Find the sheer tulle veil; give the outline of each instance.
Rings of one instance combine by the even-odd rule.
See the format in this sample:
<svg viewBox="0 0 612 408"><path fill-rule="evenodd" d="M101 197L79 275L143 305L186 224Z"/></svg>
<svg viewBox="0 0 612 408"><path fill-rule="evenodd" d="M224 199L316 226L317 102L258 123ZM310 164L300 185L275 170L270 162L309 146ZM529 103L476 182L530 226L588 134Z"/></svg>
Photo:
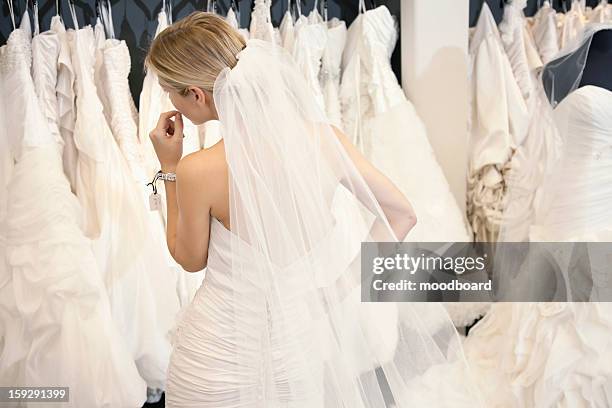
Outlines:
<svg viewBox="0 0 612 408"><path fill-rule="evenodd" d="M297 68L283 49L265 41L250 40L239 54L237 66L221 71L214 87L214 103L219 116L229 172L232 284L240 288L232 300L236 322L236 362L248 371L259 370L261 375L253 384L240 390L240 400L246 403L259 400L262 407L387 407L392 402L398 407L428 406L427 401L435 401L440 406L479 406L479 398L473 387L457 333L441 304L395 303L360 303L360 247L362 241L397 241L387 219L369 188L346 153Z"/></svg>

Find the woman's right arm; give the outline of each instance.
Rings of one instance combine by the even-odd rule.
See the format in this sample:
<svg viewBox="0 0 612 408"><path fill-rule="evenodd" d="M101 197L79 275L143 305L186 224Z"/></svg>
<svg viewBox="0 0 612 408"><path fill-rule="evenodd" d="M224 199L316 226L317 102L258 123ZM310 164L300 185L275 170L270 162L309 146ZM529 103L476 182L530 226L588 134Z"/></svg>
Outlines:
<svg viewBox="0 0 612 408"><path fill-rule="evenodd" d="M393 183L393 182L370 163L352 143L344 133L332 125L336 135L350 158L372 192L381 207L391 226L398 240L403 241L407 234L416 224L417 219L413 208L409 201L405 196Z"/></svg>

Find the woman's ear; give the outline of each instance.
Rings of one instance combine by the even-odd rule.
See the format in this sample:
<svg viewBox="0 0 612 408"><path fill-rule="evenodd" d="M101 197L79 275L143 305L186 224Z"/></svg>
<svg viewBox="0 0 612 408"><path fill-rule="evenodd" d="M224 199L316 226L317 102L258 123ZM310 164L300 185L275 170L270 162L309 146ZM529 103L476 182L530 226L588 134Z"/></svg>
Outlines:
<svg viewBox="0 0 612 408"><path fill-rule="evenodd" d="M205 104L207 99L206 95L203 90L198 87L193 87L193 86L188 88L189 93L193 96L196 103L200 103Z"/></svg>

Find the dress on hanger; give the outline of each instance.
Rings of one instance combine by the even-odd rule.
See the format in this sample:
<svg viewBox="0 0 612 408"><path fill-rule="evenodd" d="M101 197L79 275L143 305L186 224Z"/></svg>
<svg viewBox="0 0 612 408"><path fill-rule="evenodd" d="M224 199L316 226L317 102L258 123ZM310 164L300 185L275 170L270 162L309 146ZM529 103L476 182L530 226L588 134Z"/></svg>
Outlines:
<svg viewBox="0 0 612 408"><path fill-rule="evenodd" d="M391 68L390 58L397 40L396 24L388 9L384 5L359 15L349 28L343 58L343 75L340 94L343 112L344 130L356 145L372 163L391 179L412 203L419 221L407 236L406 241L466 241L471 241L463 221L463 217L429 143L424 125L412 105L406 98ZM423 182L423 175L427 176L427 182Z"/></svg>
<svg viewBox="0 0 612 408"><path fill-rule="evenodd" d="M415 211L418 222L405 238L406 242L468 242L472 240L467 231L462 215L429 143L425 127L412 105L406 98L391 68L390 58L397 40L396 24L388 9L384 5L359 15L349 28L343 56L343 73L340 93L344 130L368 160L390 179L409 199ZM447 308L455 324L460 325L474 312L478 315L481 311L473 309L473 305L449 304ZM423 174L428 178L424 182Z"/></svg>
<svg viewBox="0 0 612 408"><path fill-rule="evenodd" d="M109 108L111 131L123 155L127 162L136 185L140 187L143 207L148 206L150 189L146 184L151 180L144 170L144 163L137 135L137 126L130 113L131 97L128 79L131 65L129 51L125 42L114 39L107 39L102 49L103 65L103 84L110 103ZM175 323L179 309L179 295L176 289L179 271L168 264L165 257L167 249L165 239L165 230L163 221L156 212L147 211L148 221L151 229L151 233L145 250L148 258L148 277L152 287L155 298L157 319L161 332L165 336L169 335Z"/></svg>
<svg viewBox="0 0 612 408"><path fill-rule="evenodd" d="M603 0L595 7L589 17L589 21L595 23L612 23L612 4L609 4L607 0Z"/></svg>
<svg viewBox="0 0 612 408"><path fill-rule="evenodd" d="M551 61L554 56L559 52L559 47L556 22L557 22L555 9L551 7L550 1L546 1L535 17L534 24L531 30L534 38L535 43L539 51L543 63L545 64Z"/></svg>
<svg viewBox="0 0 612 408"><path fill-rule="evenodd" d="M113 319L141 375L152 389L159 388L163 390L170 349L170 345L159 326L155 303L155 296L149 274L149 246L151 230L148 221L147 209L143 203L141 191L130 172L129 167L105 121L94 83L95 40L92 28L88 26L75 31L72 46L72 56L76 74L76 103L77 113L74 135L79 154L77 173L77 193L85 214L85 235L93 240L94 250L110 300Z"/></svg>
<svg viewBox="0 0 612 408"><path fill-rule="evenodd" d="M69 37L60 16L56 15L51 18L51 31L57 33L60 43L60 47L57 66L57 77L56 88L58 123L59 131L63 140L63 165L64 171L68 178L73 192L76 192L76 171L78 156L78 151L75 145L73 135L75 119L75 110L74 103L75 99L74 88L75 73L72 64L70 53Z"/></svg>
<svg viewBox="0 0 612 408"><path fill-rule="evenodd" d="M249 32L250 34L250 38L263 40L275 43L277 42L277 35L275 35L274 28L271 21L270 9L271 5L271 0L255 0L252 13L251 14L251 20Z"/></svg>
<svg viewBox="0 0 612 408"><path fill-rule="evenodd" d="M293 47L293 58L297 66L302 72L318 103L321 109L325 112L325 100L319 79L319 75L321 68L321 60L325 51L327 42L327 29L324 23L317 22L304 16L300 16L295 26L295 41Z"/></svg>
<svg viewBox="0 0 612 408"><path fill-rule="evenodd" d="M341 129L343 128L342 121L342 116L339 91L340 83L342 55L346 41L347 31L345 22L336 18L327 22L327 40L325 49L322 58L322 64L319 78L321 87L323 94L326 111L330 123Z"/></svg>
<svg viewBox="0 0 612 408"><path fill-rule="evenodd" d="M4 274L0 275L0 311L3 328L7 329L0 361L0 384L14 386L69 386L71 405L87 407L140 407L146 399L146 387L112 318L107 294L89 241L79 226L81 210L62 169L62 149L57 137L47 126L58 119L44 114L53 111L55 88L53 81L58 56L57 41L54 48L35 45L33 69L39 92L38 99L30 75L31 53L29 31L19 28L11 34L0 61L0 80L6 102L1 116L11 117L7 124L7 134L11 141L5 147L16 161L8 188L9 201L6 216L6 250L9 272L7 281ZM42 45L56 34L43 34L33 41ZM7 305L13 308L12 320L7 320Z"/></svg>
<svg viewBox="0 0 612 408"><path fill-rule="evenodd" d="M562 303L496 303L489 314L472 328L464 345L467 358L481 384L482 391L490 407L532 406L607 407L612 406L612 304L593 302ZM612 92L599 87L587 86L577 90L564 99L554 111L555 121L567 144L556 169L543 185L535 220L529 234L532 241L571 242L608 242L612 236L612 214L608 204L612 198L612 166L611 143L612 115L605 107L612 105ZM569 273L566 279L575 279L580 270L571 267L572 253L561 252L552 254L558 268ZM608 281L598 281L594 272L593 284L604 290L610 290ZM591 256L588 260L592 269L599 266ZM609 273L609 262L606 262L602 277Z"/></svg>
<svg viewBox="0 0 612 408"><path fill-rule="evenodd" d="M249 33L248 29L246 29L240 28L239 21L238 23L237 17L232 7L230 7L226 16L226 21L240 33L243 37L245 41L249 39Z"/></svg>
<svg viewBox="0 0 612 408"><path fill-rule="evenodd" d="M505 206L506 177L510 168L509 163L514 151L526 134L528 125L528 113L526 105L514 76L510 63L504 49L496 23L488 5L484 4L470 44L470 155L468 173L467 212L476 241L487 242L496 242L503 216L503 210Z"/></svg>
<svg viewBox="0 0 612 408"><path fill-rule="evenodd" d="M293 52L295 39L295 34L293 18L290 11L288 9L283 17L279 28L281 39L281 44L286 51L290 54L294 53Z"/></svg>
<svg viewBox="0 0 612 408"><path fill-rule="evenodd" d="M575 39L581 36L586 22L586 18L584 15L580 2L578 0L574 0L570 10L566 13L563 21L563 25L560 38L560 47L561 49L567 46Z"/></svg>
<svg viewBox="0 0 612 408"><path fill-rule="evenodd" d="M535 84L536 80L533 71L543 65L526 25L525 17L523 11L526 5L526 0L517 0L505 6L503 19L499 26L502 42L511 64L514 75L529 109L531 103L535 97Z"/></svg>

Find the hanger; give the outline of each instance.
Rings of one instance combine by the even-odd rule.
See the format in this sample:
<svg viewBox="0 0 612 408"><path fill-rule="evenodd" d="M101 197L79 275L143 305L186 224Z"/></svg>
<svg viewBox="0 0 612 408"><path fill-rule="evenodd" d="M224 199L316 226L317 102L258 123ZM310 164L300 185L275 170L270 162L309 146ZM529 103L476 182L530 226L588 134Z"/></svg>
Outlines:
<svg viewBox="0 0 612 408"><path fill-rule="evenodd" d="M8 7L14 31L16 28L16 24L15 20L14 7L12 3L12 0L6 0L7 2Z"/></svg>
<svg viewBox="0 0 612 408"><path fill-rule="evenodd" d="M328 0L322 0L323 8L323 17L325 22L329 21L328 20Z"/></svg>
<svg viewBox="0 0 612 408"><path fill-rule="evenodd" d="M172 0L170 0L167 2L164 0L164 1L168 23L171 24L173 23L173 15L172 17L173 9L173 4Z"/></svg>
<svg viewBox="0 0 612 408"><path fill-rule="evenodd" d="M70 13L73 21L74 29L77 30L79 29L78 20L77 20L75 4L74 5L74 0L68 0L68 4Z"/></svg>
<svg viewBox="0 0 612 408"><path fill-rule="evenodd" d="M40 34L39 15L38 0L33 0L32 3L33 14L34 30L34 35L36 35Z"/></svg>

